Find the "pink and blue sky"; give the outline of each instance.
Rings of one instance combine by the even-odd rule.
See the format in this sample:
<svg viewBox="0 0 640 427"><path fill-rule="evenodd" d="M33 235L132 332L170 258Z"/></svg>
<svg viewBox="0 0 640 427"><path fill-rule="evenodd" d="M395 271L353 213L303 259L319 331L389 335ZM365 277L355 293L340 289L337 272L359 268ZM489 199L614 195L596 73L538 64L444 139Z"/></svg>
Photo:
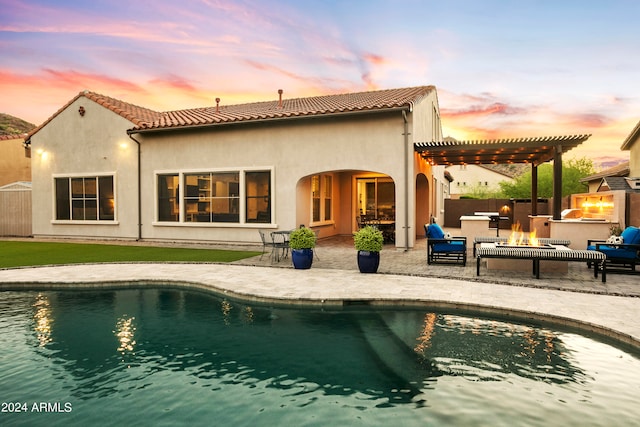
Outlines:
<svg viewBox="0 0 640 427"><path fill-rule="evenodd" d="M583 134L593 134L585 144L569 153L568 157L587 157L606 165L629 158L619 147L640 119L640 25L640 1L632 0L403 0L178 0L88 0L0 0L0 111L39 125L84 88L159 111L215 105L216 96L229 104L277 99L278 88L289 98L434 84L438 92L444 135L467 140Z"/></svg>

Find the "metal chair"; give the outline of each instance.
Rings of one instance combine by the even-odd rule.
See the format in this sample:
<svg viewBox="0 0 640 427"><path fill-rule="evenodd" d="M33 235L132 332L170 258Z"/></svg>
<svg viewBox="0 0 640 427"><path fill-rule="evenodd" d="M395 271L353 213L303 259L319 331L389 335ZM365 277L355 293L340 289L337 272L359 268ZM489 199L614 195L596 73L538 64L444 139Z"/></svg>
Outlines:
<svg viewBox="0 0 640 427"><path fill-rule="evenodd" d="M640 228L629 225L621 234L618 241L613 241L617 239L605 240L593 240L591 239L587 241L587 250L594 250L606 254L607 272L611 272L639 274L640 272L636 270L636 265L640 265ZM590 267L590 262L587 266Z"/></svg>
<svg viewBox="0 0 640 427"><path fill-rule="evenodd" d="M316 238L316 242L318 241L319 237L319 230L313 230L315 234ZM319 258L317 254L317 245L315 249L313 252L316 259L319 260Z"/></svg>
<svg viewBox="0 0 640 427"><path fill-rule="evenodd" d="M275 257L279 263L281 258L280 253L281 253L283 258L287 258L289 249L289 244L284 233L272 232L271 237L273 243L272 258Z"/></svg>
<svg viewBox="0 0 640 427"><path fill-rule="evenodd" d="M444 232L440 226L434 223L429 225L425 224L424 227L427 240L427 264L440 263L452 263L466 265L467 251L467 241L466 237L446 237Z"/></svg>
<svg viewBox="0 0 640 427"><path fill-rule="evenodd" d="M266 236L268 235L264 232L265 231L259 230L258 231L260 235L263 246L262 253L260 259L261 260L265 252L267 247L271 248L270 256L274 255L273 254L273 241L270 236Z"/></svg>

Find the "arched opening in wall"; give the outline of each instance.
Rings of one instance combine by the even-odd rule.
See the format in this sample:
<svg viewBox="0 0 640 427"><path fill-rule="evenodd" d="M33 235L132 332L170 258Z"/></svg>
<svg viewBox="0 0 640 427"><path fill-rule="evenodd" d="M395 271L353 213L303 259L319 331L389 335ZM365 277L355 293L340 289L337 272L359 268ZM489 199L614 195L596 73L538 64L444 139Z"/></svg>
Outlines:
<svg viewBox="0 0 640 427"><path fill-rule="evenodd" d="M424 237L424 224L428 224L430 221L430 206L429 183L427 177L423 174L418 174L416 178L416 196L415 207L416 211L415 216L416 219L415 230L417 238Z"/></svg>
<svg viewBox="0 0 640 427"><path fill-rule="evenodd" d="M296 225L304 225L318 231L320 237L328 237L336 235L350 235L360 227L369 224L379 227L383 232L386 242L395 242L396 196L396 184L390 176L371 171L349 170L316 172L302 178L296 183Z"/></svg>

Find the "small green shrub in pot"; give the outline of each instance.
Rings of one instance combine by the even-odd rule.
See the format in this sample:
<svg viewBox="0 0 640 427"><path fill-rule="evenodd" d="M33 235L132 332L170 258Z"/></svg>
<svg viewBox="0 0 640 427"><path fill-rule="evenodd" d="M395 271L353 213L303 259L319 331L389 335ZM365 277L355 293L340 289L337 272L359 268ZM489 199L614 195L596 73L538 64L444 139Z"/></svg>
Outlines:
<svg viewBox="0 0 640 427"><path fill-rule="evenodd" d="M383 246L383 241L384 241L382 232L378 229L374 227L370 226L366 226L354 233L354 243L356 250L360 251L371 252L380 252Z"/></svg>
<svg viewBox="0 0 640 427"><path fill-rule="evenodd" d="M289 238L289 247L294 250L305 249L311 249L315 247L316 241L316 237L314 232L308 228L302 227L291 231Z"/></svg>
<svg viewBox="0 0 640 427"><path fill-rule="evenodd" d="M619 236L621 235L623 231L621 227L618 225L613 225L609 227L610 233L610 235L613 236Z"/></svg>

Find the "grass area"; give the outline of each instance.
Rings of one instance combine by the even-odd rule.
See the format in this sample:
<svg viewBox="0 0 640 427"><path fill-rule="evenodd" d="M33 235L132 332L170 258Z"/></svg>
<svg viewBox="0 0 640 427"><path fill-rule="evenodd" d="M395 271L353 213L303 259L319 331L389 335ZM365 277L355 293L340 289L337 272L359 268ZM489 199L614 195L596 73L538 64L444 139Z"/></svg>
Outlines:
<svg viewBox="0 0 640 427"><path fill-rule="evenodd" d="M127 245L94 244L76 243L5 241L0 241L0 268L43 265L104 262L134 262L138 261L169 262L230 262L262 254L261 252L208 249L193 249Z"/></svg>

